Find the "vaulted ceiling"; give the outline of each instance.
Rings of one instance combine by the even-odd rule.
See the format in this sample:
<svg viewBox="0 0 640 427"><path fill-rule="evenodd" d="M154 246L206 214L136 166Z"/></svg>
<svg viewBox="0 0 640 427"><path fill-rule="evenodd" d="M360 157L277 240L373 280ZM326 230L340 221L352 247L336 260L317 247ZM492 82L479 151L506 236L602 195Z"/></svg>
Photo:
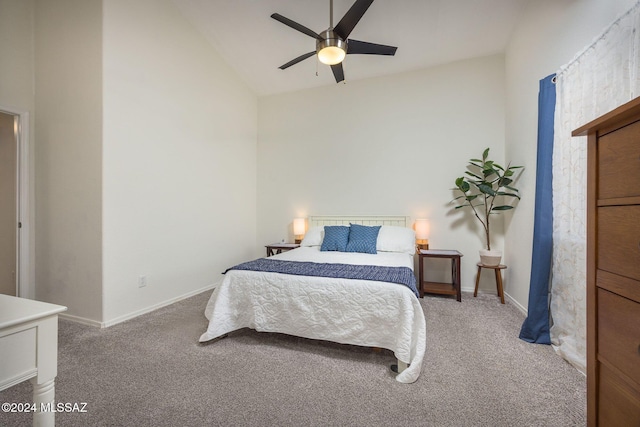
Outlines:
<svg viewBox="0 0 640 427"><path fill-rule="evenodd" d="M400 73L469 58L502 53L529 0L375 0L350 35L354 39L398 47L395 56L348 55L344 62L345 82L373 77ZM192 24L197 27L228 63L257 94L265 95L336 84L330 67L318 62L315 56L282 71L278 67L302 54L315 49L315 40L271 18L271 14L276 12L317 32L329 28L329 0L172 0ZM356 0L334 0L334 26L340 19Z"/></svg>

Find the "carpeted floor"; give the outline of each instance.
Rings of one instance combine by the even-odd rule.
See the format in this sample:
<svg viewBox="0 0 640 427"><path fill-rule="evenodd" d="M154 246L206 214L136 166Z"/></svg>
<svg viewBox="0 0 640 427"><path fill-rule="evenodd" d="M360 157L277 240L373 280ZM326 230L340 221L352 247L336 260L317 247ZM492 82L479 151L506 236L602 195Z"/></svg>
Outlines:
<svg viewBox="0 0 640 427"><path fill-rule="evenodd" d="M427 321L427 351L421 376L417 382L409 385L397 383L387 367L395 361L392 352L245 330L234 332L229 337L207 345L200 345L197 338L207 327L203 313L210 291L121 324L101 330L67 321L60 320L59 364L55 401L63 403L86 403L86 413L56 413L57 426L472 426L581 426L586 424L586 378L554 353L550 346L528 344L517 338L523 317L514 306L500 304L496 296L463 294L462 304L452 298L426 297L422 301ZM31 402L31 387L28 381L0 393L0 402ZM31 414L0 413L0 426L31 426Z"/></svg>

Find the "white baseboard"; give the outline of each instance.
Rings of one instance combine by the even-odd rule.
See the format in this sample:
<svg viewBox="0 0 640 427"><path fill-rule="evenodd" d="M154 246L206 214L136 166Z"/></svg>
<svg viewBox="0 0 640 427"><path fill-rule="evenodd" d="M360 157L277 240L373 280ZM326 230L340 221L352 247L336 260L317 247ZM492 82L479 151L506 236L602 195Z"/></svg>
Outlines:
<svg viewBox="0 0 640 427"><path fill-rule="evenodd" d="M522 312L525 317L528 315L528 309L522 305L507 293L505 292L504 294L507 299L520 311Z"/></svg>
<svg viewBox="0 0 640 427"><path fill-rule="evenodd" d="M60 319L68 320L77 323L89 326L100 328L104 327L102 322L90 319L85 318L64 313L61 313L58 315Z"/></svg>
<svg viewBox="0 0 640 427"><path fill-rule="evenodd" d="M60 314L59 317L67 320L86 325L101 328L106 328L148 313L169 305L215 288L216 284L212 284L204 287L181 295L145 308L104 322L97 321L67 314Z"/></svg>
<svg viewBox="0 0 640 427"><path fill-rule="evenodd" d="M526 318L528 312L527 308L523 306L506 292L504 292L504 294L505 298L509 300L511 304L513 304L517 309L523 313ZM476 288L461 288L462 293L463 292L468 292L473 293L475 289ZM488 293L490 292L485 292L479 289L479 293Z"/></svg>
<svg viewBox="0 0 640 427"><path fill-rule="evenodd" d="M215 284L211 284L204 287L154 305L128 314L105 322L101 322L94 320L72 315L62 313L58 316L63 319L90 326L101 328L109 327L123 322L172 304L181 300L183 300L209 290L212 290L216 287L217 283ZM523 313L526 318L527 314L527 309L505 292L505 296L517 309ZM473 292L474 288L462 288L462 292Z"/></svg>

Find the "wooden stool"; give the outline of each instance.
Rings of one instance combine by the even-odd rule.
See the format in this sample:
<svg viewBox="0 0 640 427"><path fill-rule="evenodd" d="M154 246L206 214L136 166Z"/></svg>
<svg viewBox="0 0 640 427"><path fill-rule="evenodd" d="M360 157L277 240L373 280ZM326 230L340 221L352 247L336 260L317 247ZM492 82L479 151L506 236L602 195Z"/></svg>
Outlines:
<svg viewBox="0 0 640 427"><path fill-rule="evenodd" d="M489 265L486 265L482 263L477 263L478 269L476 280L474 293L474 297L477 297L478 288L479 284L480 276L482 268L494 269L495 273L496 282L498 295L500 298L502 304L505 304L504 297L502 279L501 270L507 268L506 265L501 265L503 264L493 266Z"/></svg>

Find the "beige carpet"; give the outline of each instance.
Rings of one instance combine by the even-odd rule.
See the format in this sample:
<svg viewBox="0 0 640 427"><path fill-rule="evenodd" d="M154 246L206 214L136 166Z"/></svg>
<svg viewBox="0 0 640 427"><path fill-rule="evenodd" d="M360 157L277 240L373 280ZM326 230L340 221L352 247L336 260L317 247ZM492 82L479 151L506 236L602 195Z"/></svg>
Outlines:
<svg viewBox="0 0 640 427"><path fill-rule="evenodd" d="M201 346L196 340L206 327L203 311L210 293L208 292L108 329L100 330L66 321L60 321L59 362L56 395L58 402L69 403L87 402L86 413L57 413L57 426L426 426L581 426L586 424L585 377L545 346L525 343L517 338L523 317L514 306L501 304L495 295L481 295L477 298L465 293L461 304L451 298L425 297L422 301L427 321L427 351L421 376L415 384L398 384L387 367L395 360L390 352L245 330L238 331L215 343ZM27 382L0 393L0 402L30 402L31 388ZM31 426L31 414L0 413L0 426Z"/></svg>

